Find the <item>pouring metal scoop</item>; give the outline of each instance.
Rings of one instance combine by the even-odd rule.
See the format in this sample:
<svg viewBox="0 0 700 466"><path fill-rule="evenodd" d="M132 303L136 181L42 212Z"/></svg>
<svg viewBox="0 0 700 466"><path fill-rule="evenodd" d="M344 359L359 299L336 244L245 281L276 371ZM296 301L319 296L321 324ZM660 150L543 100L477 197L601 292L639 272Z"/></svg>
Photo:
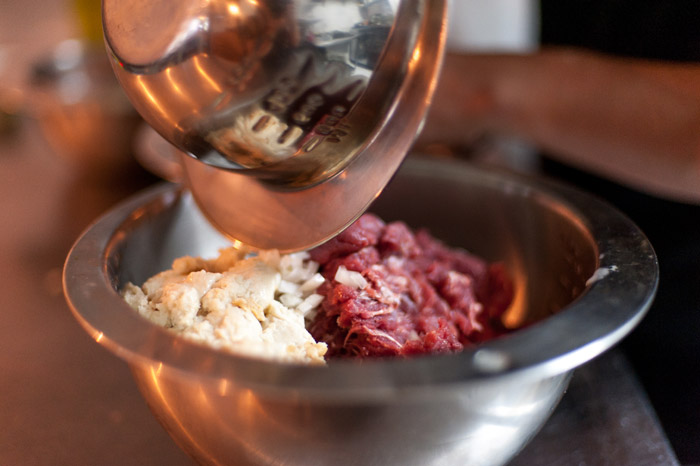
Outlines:
<svg viewBox="0 0 700 466"><path fill-rule="evenodd" d="M186 182L201 210L213 225L233 239L258 249L303 250L325 241L352 223L381 191L400 164L419 131L437 80L446 34L446 0L102 0L105 41L117 77L136 109L158 133L180 150Z"/></svg>

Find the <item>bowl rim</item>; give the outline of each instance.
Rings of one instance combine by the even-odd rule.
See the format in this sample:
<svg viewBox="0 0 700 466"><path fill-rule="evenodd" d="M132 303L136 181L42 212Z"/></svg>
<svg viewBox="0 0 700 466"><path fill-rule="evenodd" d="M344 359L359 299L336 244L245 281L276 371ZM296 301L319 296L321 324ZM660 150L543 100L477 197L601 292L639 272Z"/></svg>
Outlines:
<svg viewBox="0 0 700 466"><path fill-rule="evenodd" d="M144 319L127 305L116 290L116 282L110 275L108 260L124 237L124 226L151 209L166 209L190 195L182 186L167 183L158 185L133 196L108 211L90 225L76 241L65 261L63 279L65 297L74 316L93 339L130 364L169 368L190 375L196 372L198 380L235 381L236 385L271 391L294 389L301 393L328 396L359 394L383 395L416 389L459 386L496 377L553 377L567 372L599 355L616 344L638 324L652 303L658 284L658 262L652 246L641 230L626 216L606 202L580 190L539 176L526 175L454 161L409 158L401 169L409 173L442 178L476 176L479 182L497 186L506 182L508 189L519 190L518 195L534 197L537 202L555 202L591 233L599 254L598 270L579 297L557 313L529 327L454 354L422 356L404 359L356 360L336 360L324 366L279 363L226 353L184 339Z"/></svg>

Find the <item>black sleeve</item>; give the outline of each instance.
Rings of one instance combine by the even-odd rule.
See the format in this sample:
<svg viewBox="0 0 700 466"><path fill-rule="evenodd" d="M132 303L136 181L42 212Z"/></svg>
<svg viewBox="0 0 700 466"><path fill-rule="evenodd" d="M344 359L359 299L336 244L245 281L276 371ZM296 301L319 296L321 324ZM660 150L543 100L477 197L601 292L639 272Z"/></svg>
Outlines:
<svg viewBox="0 0 700 466"><path fill-rule="evenodd" d="M578 46L616 55L633 57L685 62L700 61L700 0L541 0L541 13L542 17L541 40L543 44Z"/></svg>

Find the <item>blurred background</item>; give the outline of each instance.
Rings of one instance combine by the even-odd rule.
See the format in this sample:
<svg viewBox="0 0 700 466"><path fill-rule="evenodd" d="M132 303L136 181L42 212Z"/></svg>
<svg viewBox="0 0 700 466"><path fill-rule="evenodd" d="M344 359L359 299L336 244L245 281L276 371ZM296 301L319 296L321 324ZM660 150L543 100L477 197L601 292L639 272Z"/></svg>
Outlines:
<svg viewBox="0 0 700 466"><path fill-rule="evenodd" d="M146 169L149 142L157 145L125 98L112 75L102 43L98 0L1 0L0 5L0 262L0 298L0 465L59 465L192 464L155 421L133 384L126 365L91 340L74 320L63 298L61 280L62 263L77 236L102 212L131 194L161 180ZM513 464L559 464L672 465L678 463L652 408L624 358L614 353L577 372L569 392L545 429ZM450 17L450 24L472 24L449 37L451 50L528 53L539 48L538 2L523 0L454 0L459 13ZM467 151L472 158L527 172L536 169L535 149L524 141L502 137ZM434 147L436 153L454 153L455 147ZM478 19L471 13L476 6L484 14Z"/></svg>
<svg viewBox="0 0 700 466"><path fill-rule="evenodd" d="M82 230L112 204L157 180L136 163L132 154L133 135L140 121L118 88L107 63L101 36L98 0L3 0L0 4L0 301L0 465L69 465L192 464L157 424L134 386L127 367L92 341L71 315L63 296L61 278L63 262L70 247Z"/></svg>

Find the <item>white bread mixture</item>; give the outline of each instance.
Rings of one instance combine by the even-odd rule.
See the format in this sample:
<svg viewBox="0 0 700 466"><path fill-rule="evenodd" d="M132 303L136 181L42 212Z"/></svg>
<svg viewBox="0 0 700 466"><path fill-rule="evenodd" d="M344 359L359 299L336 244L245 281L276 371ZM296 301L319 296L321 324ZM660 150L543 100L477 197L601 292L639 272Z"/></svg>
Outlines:
<svg viewBox="0 0 700 466"><path fill-rule="evenodd" d="M323 298L314 292L324 280L318 272L318 264L309 259L308 253L281 255L276 251L264 251L253 257L246 258L246 252L231 248L220 250L220 256L210 260L186 256L175 260L170 270L163 271L148 279L140 288L129 282L121 292L127 303L144 317L189 339L238 354L269 359L282 362L323 364L326 344L316 342L305 328L305 319L311 319Z"/></svg>

